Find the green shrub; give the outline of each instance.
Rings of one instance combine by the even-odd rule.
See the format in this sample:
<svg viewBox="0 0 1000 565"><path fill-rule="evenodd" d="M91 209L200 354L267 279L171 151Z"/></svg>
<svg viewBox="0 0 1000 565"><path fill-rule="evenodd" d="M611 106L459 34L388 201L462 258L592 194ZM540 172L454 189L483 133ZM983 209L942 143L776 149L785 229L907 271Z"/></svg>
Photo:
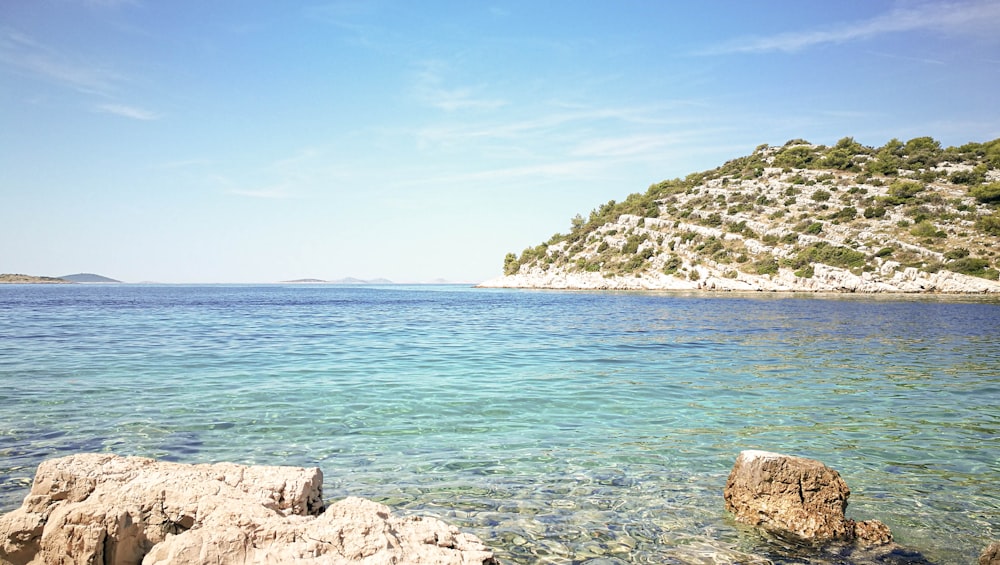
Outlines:
<svg viewBox="0 0 1000 565"><path fill-rule="evenodd" d="M973 187L969 190L969 194L980 202L990 204L1000 202L1000 182L995 182L988 185L981 185Z"/></svg>
<svg viewBox="0 0 1000 565"><path fill-rule="evenodd" d="M817 242L801 250L791 261L791 266L796 269L801 268L811 263L820 263L841 268L847 268L862 267L865 263L865 254L849 248L834 245L824 242Z"/></svg>
<svg viewBox="0 0 1000 565"><path fill-rule="evenodd" d="M810 264L799 269L794 272L795 276L802 278L812 278L815 273L814 265Z"/></svg>
<svg viewBox="0 0 1000 565"><path fill-rule="evenodd" d="M970 170L956 171L949 176L949 181L956 184L975 185L984 183L986 179L987 166L984 164L980 164Z"/></svg>
<svg viewBox="0 0 1000 565"><path fill-rule="evenodd" d="M512 253L507 253L504 260L504 275L512 275L516 274L519 270L521 265L516 254Z"/></svg>
<svg viewBox="0 0 1000 565"><path fill-rule="evenodd" d="M815 152L812 148L804 145L793 144L793 146L786 145L787 148L784 149L775 156L774 165L778 167L801 168L807 168L817 160Z"/></svg>
<svg viewBox="0 0 1000 565"><path fill-rule="evenodd" d="M1000 235L1000 217L996 214L989 214L991 215L982 216L977 219L975 223L976 229L991 235Z"/></svg>
<svg viewBox="0 0 1000 565"><path fill-rule="evenodd" d="M884 217L886 213L886 207L879 205L875 206L870 206L866 207L863 213L864 217L869 219L873 219L880 218Z"/></svg>
<svg viewBox="0 0 1000 565"><path fill-rule="evenodd" d="M814 192L812 196L812 199L817 202L825 202L831 199L831 193L823 189L819 189Z"/></svg>
<svg viewBox="0 0 1000 565"><path fill-rule="evenodd" d="M682 262L680 258L674 255L667 258L664 264L663 270L664 274L671 275L677 272L682 266Z"/></svg>
<svg viewBox="0 0 1000 565"><path fill-rule="evenodd" d="M1000 275L1000 271L990 267L989 261L981 258L966 257L958 259L946 264L945 268L954 272L993 280L997 280Z"/></svg>
<svg viewBox="0 0 1000 565"><path fill-rule="evenodd" d="M820 234L823 230L823 225L819 222L811 222L803 231L803 233L814 235Z"/></svg>
<svg viewBox="0 0 1000 565"><path fill-rule="evenodd" d="M925 186L923 183L909 180L896 180L889 187L888 195L884 200L891 205L897 205L905 203L913 199L918 194L924 190Z"/></svg>
<svg viewBox="0 0 1000 565"><path fill-rule="evenodd" d="M779 267L778 262L772 257L754 262L753 267L755 272L759 275L766 275L778 273Z"/></svg>
<svg viewBox="0 0 1000 565"><path fill-rule="evenodd" d="M646 242L649 238L648 234L634 234L629 235L622 249L622 254L634 254L638 252L638 250L642 243Z"/></svg>
<svg viewBox="0 0 1000 565"><path fill-rule="evenodd" d="M848 222L855 219L857 215L857 210L852 206L844 207L836 213L831 216L831 219L840 221L844 221Z"/></svg>
<svg viewBox="0 0 1000 565"><path fill-rule="evenodd" d="M626 272L634 272L642 269L646 265L646 260L640 255L634 255L622 264L622 269Z"/></svg>
<svg viewBox="0 0 1000 565"><path fill-rule="evenodd" d="M943 262L937 261L933 261L923 265L920 270L924 272L931 273L936 273L940 271L944 266Z"/></svg>
<svg viewBox="0 0 1000 565"><path fill-rule="evenodd" d="M924 220L914 225L910 230L910 234L920 238L941 238L946 237L946 233L937 229L931 222Z"/></svg>

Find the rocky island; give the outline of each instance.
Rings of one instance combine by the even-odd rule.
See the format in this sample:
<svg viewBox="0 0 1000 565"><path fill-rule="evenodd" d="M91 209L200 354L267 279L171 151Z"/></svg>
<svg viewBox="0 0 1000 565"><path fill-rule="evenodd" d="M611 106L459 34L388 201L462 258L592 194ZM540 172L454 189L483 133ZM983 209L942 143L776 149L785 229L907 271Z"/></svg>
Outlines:
<svg viewBox="0 0 1000 565"><path fill-rule="evenodd" d="M630 194L623 202L611 201L593 210L587 218L577 215L568 234L557 233L545 242L504 258L504 276L479 285L485 287L639 290L696 290L881 293L1000 293L1000 140L946 148L928 136L903 142L895 139L880 148L866 147L847 137L830 147L793 139L780 147L760 145L751 155L734 159L715 169L651 185L645 193Z"/></svg>
<svg viewBox="0 0 1000 565"><path fill-rule="evenodd" d="M0 275L0 284L71 284L72 281L60 278L43 276L37 276L21 274L16 274L4 273Z"/></svg>

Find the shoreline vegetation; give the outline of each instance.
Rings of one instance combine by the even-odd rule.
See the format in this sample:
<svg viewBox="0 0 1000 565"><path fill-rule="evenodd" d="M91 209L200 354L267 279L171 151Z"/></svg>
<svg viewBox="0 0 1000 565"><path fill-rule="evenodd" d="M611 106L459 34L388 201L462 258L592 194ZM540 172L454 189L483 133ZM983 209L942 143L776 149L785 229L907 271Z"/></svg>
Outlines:
<svg viewBox="0 0 1000 565"><path fill-rule="evenodd" d="M536 288L555 289L987 294L1000 293L1000 140L946 148L928 136L903 142L895 139L878 148L862 146L847 136L830 148L796 138L779 147L760 145L748 156L732 159L718 168L651 185L645 193L633 193L620 203L613 200L597 208L587 217L575 216L568 234L556 233L548 241L504 258L504 276L479 284L485 288Z"/></svg>

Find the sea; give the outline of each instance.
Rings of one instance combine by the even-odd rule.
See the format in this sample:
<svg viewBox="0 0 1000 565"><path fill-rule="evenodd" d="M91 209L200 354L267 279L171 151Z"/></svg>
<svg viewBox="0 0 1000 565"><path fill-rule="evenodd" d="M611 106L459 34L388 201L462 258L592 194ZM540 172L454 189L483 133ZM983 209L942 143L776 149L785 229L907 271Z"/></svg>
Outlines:
<svg viewBox="0 0 1000 565"><path fill-rule="evenodd" d="M328 502L355 494L385 503L401 514L434 515L482 538L505 564L975 563L981 550L1000 533L1000 299L986 297L588 292L479 289L466 286L264 285L80 285L0 285L0 512L18 507L41 460L83 452L106 452L190 463L220 462L321 467ZM878 519L889 525L899 546L887 554L845 546L814 546L736 523L724 508L723 487L739 451L760 449L818 459L839 472L852 490L847 515L858 520Z"/></svg>

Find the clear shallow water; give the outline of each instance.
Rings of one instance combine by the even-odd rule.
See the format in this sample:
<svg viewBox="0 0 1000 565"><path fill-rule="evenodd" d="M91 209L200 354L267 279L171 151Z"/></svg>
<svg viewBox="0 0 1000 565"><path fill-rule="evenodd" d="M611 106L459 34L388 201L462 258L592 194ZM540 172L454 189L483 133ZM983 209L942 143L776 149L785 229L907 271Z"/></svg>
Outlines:
<svg viewBox="0 0 1000 565"><path fill-rule="evenodd" d="M886 521L899 542L937 563L972 563L989 540L1000 537L1000 302L980 300L493 291L450 287L0 285L0 511L16 508L27 491L35 467L42 459L90 450L192 462L220 461L317 466L324 470L326 498L361 495L388 503L402 511L437 515L486 539L505 563L753 563L758 555L783 563L864 563L867 558L792 548L733 523L724 511L721 490L738 451L759 448L817 458L840 471L853 491L848 516Z"/></svg>

